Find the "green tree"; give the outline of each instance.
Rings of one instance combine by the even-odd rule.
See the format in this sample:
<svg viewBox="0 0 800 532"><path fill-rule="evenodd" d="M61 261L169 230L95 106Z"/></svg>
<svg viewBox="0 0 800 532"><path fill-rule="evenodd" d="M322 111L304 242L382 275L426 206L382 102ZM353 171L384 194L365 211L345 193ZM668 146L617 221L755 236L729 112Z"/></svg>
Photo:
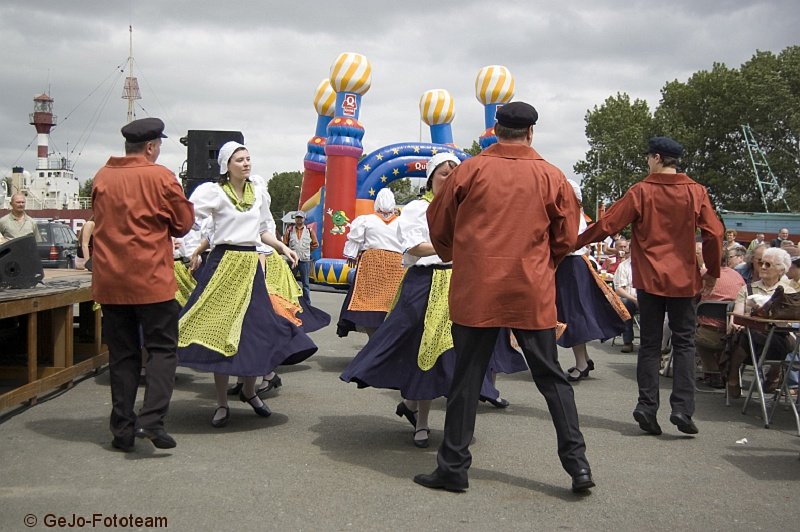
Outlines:
<svg viewBox="0 0 800 532"><path fill-rule="evenodd" d="M274 173L272 179L269 181L268 188L271 198L271 211L276 221L280 220L286 212L297 210L300 197L301 186L303 173L299 171L294 171L290 172L279 172Z"/></svg>
<svg viewBox="0 0 800 532"><path fill-rule="evenodd" d="M466 149L462 150L472 156L474 156L478 154L482 151L481 147L477 140L473 140L472 145L468 148L464 148Z"/></svg>
<svg viewBox="0 0 800 532"><path fill-rule="evenodd" d="M81 185L79 189L79 197L84 198L90 198L92 194L93 178L87 178Z"/></svg>
<svg viewBox="0 0 800 532"><path fill-rule="evenodd" d="M717 207L729 210L762 211L763 206L742 131L742 124L750 124L782 189L771 195L771 211L777 211L782 204L777 201L784 196L793 209L800 208L800 46L791 46L776 55L770 52L758 52L737 70L716 62L711 69L696 72L685 82L674 80L664 84L659 104L651 117L646 102L639 100L632 102L624 93L609 98L601 105L586 113L586 134L590 148L585 158L574 165L575 171L583 176L587 205L591 205L595 196L601 201L617 199L634 182L648 172L641 154L649 136L664 135L676 138L686 148L680 169L707 187Z"/></svg>
<svg viewBox="0 0 800 532"><path fill-rule="evenodd" d="M388 184L389 189L394 193L396 204L403 205L417 197L417 192L412 188L410 179L406 178L397 179Z"/></svg>
<svg viewBox="0 0 800 532"><path fill-rule="evenodd" d="M596 216L594 206L598 203L612 202L620 198L629 187L648 173L644 153L647 140L651 135L653 125L652 118L647 102L636 98L632 103L628 94L618 92L617 96L608 97L600 107L596 106L586 114L586 132L589 148L585 158L574 165L574 171L582 176L582 187L584 191L584 204L589 215Z"/></svg>

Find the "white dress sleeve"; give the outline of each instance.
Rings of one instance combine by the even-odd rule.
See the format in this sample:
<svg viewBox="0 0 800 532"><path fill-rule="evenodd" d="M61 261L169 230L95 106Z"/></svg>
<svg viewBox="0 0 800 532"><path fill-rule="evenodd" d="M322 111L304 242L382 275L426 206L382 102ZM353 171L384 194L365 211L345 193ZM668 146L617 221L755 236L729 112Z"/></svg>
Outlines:
<svg viewBox="0 0 800 532"><path fill-rule="evenodd" d="M208 182L202 184L195 188L189 199L193 203L196 221L202 224L202 221L211 216L213 212L218 211L221 200L221 194L225 194L217 183Z"/></svg>
<svg viewBox="0 0 800 532"><path fill-rule="evenodd" d="M397 230L398 232L398 237L403 248L404 252L422 243L430 242L429 232L426 215L427 203L423 200L416 200L409 203L404 209L398 220Z"/></svg>
<svg viewBox="0 0 800 532"><path fill-rule="evenodd" d="M346 258L355 259L362 248L365 240L367 224L366 223L366 214L355 218L351 223L346 242L344 247L343 254Z"/></svg>

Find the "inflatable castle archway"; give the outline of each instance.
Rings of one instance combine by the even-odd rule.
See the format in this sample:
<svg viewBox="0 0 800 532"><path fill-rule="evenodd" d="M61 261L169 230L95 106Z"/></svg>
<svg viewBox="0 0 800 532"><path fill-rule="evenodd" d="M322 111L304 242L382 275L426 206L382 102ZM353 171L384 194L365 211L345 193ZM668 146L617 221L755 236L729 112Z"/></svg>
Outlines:
<svg viewBox="0 0 800 532"><path fill-rule="evenodd" d="M371 65L365 56L355 53L342 53L333 63L329 79L322 80L315 93L314 104L318 117L315 133L308 143L299 206L307 215L306 223L316 233L321 246L314 254L315 266L312 272L314 282L335 285L347 284L348 266L342 254L350 221L357 216L373 212L374 199L380 189L399 179L417 177L424 178L428 159L438 152L448 151L464 161L470 155L454 146L451 124L455 116L454 102L448 91L441 89L425 91L420 100L421 119L430 127L431 143L405 142L381 147L362 159L364 128L358 120L362 97L371 87ZM497 141L493 131L496 109L514 96L514 79L506 67L493 65L481 68L475 81L476 97L485 107L485 130L479 139L480 147L485 148Z"/></svg>

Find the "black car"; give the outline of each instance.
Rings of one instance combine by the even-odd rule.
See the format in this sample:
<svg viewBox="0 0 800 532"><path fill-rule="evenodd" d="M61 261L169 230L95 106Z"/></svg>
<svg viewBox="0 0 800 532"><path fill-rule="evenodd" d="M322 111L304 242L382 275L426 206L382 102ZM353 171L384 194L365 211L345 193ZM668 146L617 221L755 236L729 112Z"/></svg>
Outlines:
<svg viewBox="0 0 800 532"><path fill-rule="evenodd" d="M74 231L65 223L54 221L37 221L38 230L41 238L37 244L42 266L46 268L74 268L78 245L77 237Z"/></svg>

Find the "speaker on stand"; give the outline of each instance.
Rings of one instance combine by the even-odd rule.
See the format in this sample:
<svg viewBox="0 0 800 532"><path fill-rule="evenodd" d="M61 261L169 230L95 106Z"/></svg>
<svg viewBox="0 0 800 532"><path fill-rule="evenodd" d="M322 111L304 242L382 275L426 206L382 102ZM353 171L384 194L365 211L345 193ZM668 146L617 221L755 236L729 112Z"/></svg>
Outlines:
<svg viewBox="0 0 800 532"><path fill-rule="evenodd" d="M227 142L232 141L244 143L243 134L239 131L195 130L189 130L186 137L180 137L180 142L187 147L186 170L181 172L180 176L183 182L186 196L188 197L200 183L217 181L220 175L220 169L217 160L220 147Z"/></svg>

